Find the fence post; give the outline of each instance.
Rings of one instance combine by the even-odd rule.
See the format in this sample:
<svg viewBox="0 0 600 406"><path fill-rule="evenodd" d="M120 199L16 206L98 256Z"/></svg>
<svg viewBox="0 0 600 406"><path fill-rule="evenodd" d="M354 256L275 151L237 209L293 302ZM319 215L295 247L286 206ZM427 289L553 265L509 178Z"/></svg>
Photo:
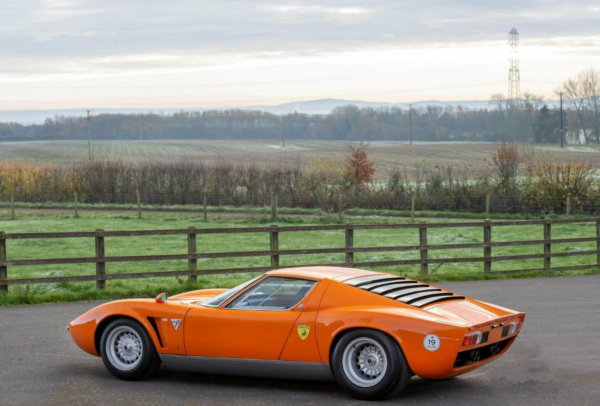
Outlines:
<svg viewBox="0 0 600 406"><path fill-rule="evenodd" d="M278 220L277 209L278 199L278 195L277 193L273 193L272 195L271 193L271 221L276 221Z"/></svg>
<svg viewBox="0 0 600 406"><path fill-rule="evenodd" d="M425 223L421 223L419 226L419 241L420 249L421 271L421 275L424 276L428 275L428 260L427 239L427 229Z"/></svg>
<svg viewBox="0 0 600 406"><path fill-rule="evenodd" d="M74 196L75 210L75 217L78 218L78 193L76 192L74 192Z"/></svg>
<svg viewBox="0 0 600 406"><path fill-rule="evenodd" d="M207 222L207 199L206 195L204 195L203 200L203 208L204 222Z"/></svg>
<svg viewBox="0 0 600 406"><path fill-rule="evenodd" d="M141 203L141 199L139 189L136 189L136 194L138 210L138 219L140 219L142 218Z"/></svg>
<svg viewBox="0 0 600 406"><path fill-rule="evenodd" d="M279 251L278 234L278 225L271 225L270 238L271 260L271 268L279 268L279 255L276 253Z"/></svg>
<svg viewBox="0 0 600 406"><path fill-rule="evenodd" d="M353 240L353 224L347 224L345 232L345 248L347 249L346 253L345 260L346 265L351 267L353 266L354 256L353 247L354 249Z"/></svg>
<svg viewBox="0 0 600 406"><path fill-rule="evenodd" d="M14 220L15 218L15 214L14 199L14 195L15 194L11 193L11 219Z"/></svg>
<svg viewBox="0 0 600 406"><path fill-rule="evenodd" d="M0 265L0 293L8 293L8 284L7 282L8 278L7 265ZM5 232L1 231L0 234L0 263L7 261L6 248L6 238Z"/></svg>
<svg viewBox="0 0 600 406"><path fill-rule="evenodd" d="M188 249L188 255L195 255L197 251L196 235L195 231L195 227L188 227L188 230L190 230L187 235ZM190 283L197 283L197 276L191 274L197 270L197 258L189 258L188 261L188 271L190 271L190 275L188 279Z"/></svg>
<svg viewBox="0 0 600 406"><path fill-rule="evenodd" d="M338 221L342 222L340 221L342 221L343 214L342 216L343 203L341 194L339 194L338 197Z"/></svg>
<svg viewBox="0 0 600 406"><path fill-rule="evenodd" d="M545 239L544 248L544 270L550 270L551 266L551 256L550 258L551 250L551 242L550 244L551 236L551 220L547 219L544 225L544 241Z"/></svg>
<svg viewBox="0 0 600 406"><path fill-rule="evenodd" d="M596 250L598 251L597 258L597 265L600 266L600 221L596 221Z"/></svg>
<svg viewBox="0 0 600 406"><path fill-rule="evenodd" d="M414 221L415 203L415 197L413 194L411 197L411 220Z"/></svg>
<svg viewBox="0 0 600 406"><path fill-rule="evenodd" d="M571 197L569 196L567 196L566 201L566 216L568 216L570 215L571 203Z"/></svg>
<svg viewBox="0 0 600 406"><path fill-rule="evenodd" d="M489 219L490 205L490 194L489 192L486 196L486 211L485 218L486 220Z"/></svg>
<svg viewBox="0 0 600 406"><path fill-rule="evenodd" d="M484 272L486 273L491 272L492 263L491 261L492 247L488 244L490 244L492 240L491 223L488 219L484 223L484 260L485 258L484 265Z"/></svg>
<svg viewBox="0 0 600 406"><path fill-rule="evenodd" d="M105 257L104 230L100 229L96 229L95 244L96 258L100 259ZM97 289L105 289L105 281L104 277L105 273L105 262L98 261L96 264L96 275L100 277L96 281L96 285Z"/></svg>

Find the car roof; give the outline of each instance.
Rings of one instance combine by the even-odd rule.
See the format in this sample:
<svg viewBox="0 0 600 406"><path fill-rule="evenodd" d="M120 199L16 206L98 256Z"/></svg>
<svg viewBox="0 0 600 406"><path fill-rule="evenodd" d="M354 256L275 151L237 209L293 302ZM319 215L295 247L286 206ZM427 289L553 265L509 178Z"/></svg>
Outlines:
<svg viewBox="0 0 600 406"><path fill-rule="evenodd" d="M329 266L309 266L305 267L285 268L271 271L266 274L273 276L282 276L302 278L316 279L320 280L325 279L330 279L342 282L354 278L380 274L380 272L376 272L353 268Z"/></svg>

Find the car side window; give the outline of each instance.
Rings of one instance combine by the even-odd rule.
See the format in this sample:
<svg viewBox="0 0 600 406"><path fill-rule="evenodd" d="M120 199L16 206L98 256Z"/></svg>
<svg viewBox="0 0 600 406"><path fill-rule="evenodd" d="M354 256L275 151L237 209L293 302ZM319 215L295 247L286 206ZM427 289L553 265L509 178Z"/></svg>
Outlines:
<svg viewBox="0 0 600 406"><path fill-rule="evenodd" d="M225 308L253 310L285 310L291 308L302 300L310 291L316 283L315 281L291 278L279 277L267 277L234 300Z"/></svg>

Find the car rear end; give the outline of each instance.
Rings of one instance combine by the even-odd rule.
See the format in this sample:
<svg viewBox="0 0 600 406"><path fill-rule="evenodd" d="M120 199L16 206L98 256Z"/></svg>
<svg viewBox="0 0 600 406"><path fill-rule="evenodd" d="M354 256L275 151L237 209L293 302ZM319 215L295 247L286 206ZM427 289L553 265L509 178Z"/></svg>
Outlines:
<svg viewBox="0 0 600 406"><path fill-rule="evenodd" d="M454 361L451 371L448 369L448 377L460 375L477 368L503 355L513 343L521 331L526 314L514 311L490 304L469 299L458 301L441 304L423 309L429 312L456 321L463 321L468 325Z"/></svg>
<svg viewBox="0 0 600 406"><path fill-rule="evenodd" d="M344 280L343 284L383 297L401 304L407 309L414 309L410 321L400 319L396 333L397 338L403 347L413 372L418 375L430 379L444 379L459 375L479 367L497 358L506 352L520 332L526 314L468 298L438 287L396 275L380 273Z"/></svg>

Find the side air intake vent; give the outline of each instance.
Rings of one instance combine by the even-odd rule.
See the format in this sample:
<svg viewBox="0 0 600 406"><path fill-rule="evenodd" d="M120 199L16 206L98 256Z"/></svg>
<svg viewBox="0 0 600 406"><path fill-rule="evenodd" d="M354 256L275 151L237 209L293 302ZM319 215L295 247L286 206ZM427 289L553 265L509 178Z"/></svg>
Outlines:
<svg viewBox="0 0 600 406"><path fill-rule="evenodd" d="M416 307L422 307L427 305L450 300L464 299L464 297L426 284L402 277L384 274L370 276L351 279L343 283L398 301Z"/></svg>

